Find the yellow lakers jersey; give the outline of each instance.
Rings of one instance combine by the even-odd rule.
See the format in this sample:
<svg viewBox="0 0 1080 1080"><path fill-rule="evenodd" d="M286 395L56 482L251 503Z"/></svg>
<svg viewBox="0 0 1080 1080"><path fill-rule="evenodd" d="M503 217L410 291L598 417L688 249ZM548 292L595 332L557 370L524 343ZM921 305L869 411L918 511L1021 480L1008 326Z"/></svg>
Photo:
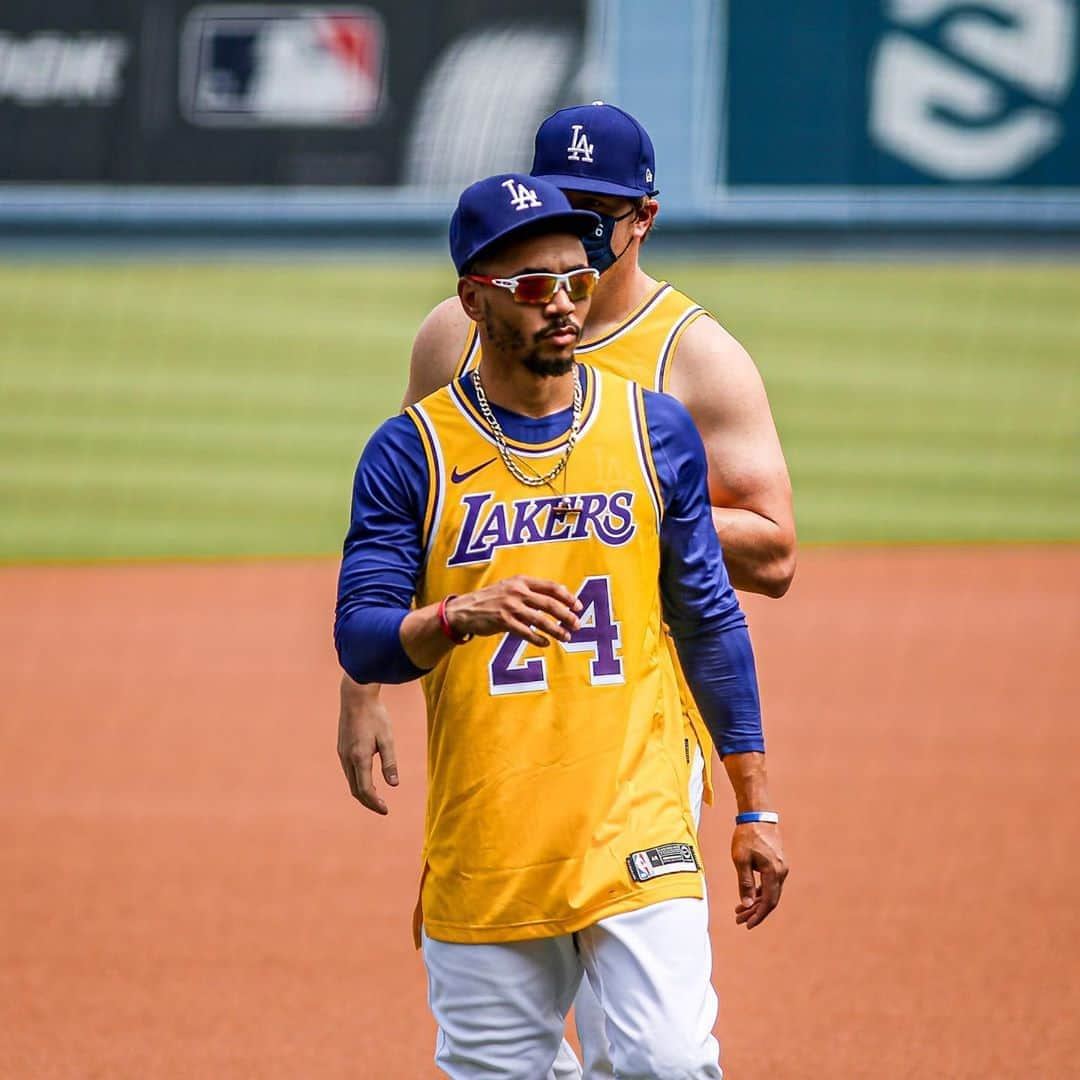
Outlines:
<svg viewBox="0 0 1080 1080"><path fill-rule="evenodd" d="M675 897L701 897L701 877L688 793L677 679L664 640L659 582L661 499L645 426L641 388L581 365L584 394L580 433L565 471L549 488L528 487L508 473L487 424L458 380L405 411L419 430L430 477L424 527L425 561L416 597L418 607L522 573L563 583L581 599L581 627L570 642L538 648L511 634L478 638L454 649L422 680L428 711L428 795L420 912L428 936L454 942L510 941L569 933L609 916ZM538 447L507 440L514 455L543 475L563 455L566 435Z"/></svg>
<svg viewBox="0 0 1080 1080"><path fill-rule="evenodd" d="M652 293L614 329L599 338L583 341L576 350L576 356L606 372L613 373L659 392L667 392L672 360L685 330L700 317L710 317L704 309L667 283L661 281ZM711 776L712 742L705 724L687 685L672 642L668 642L679 681L687 738L700 744L705 761L704 800L711 804L713 800ZM456 377L478 365L481 353L478 333L474 323L458 363Z"/></svg>

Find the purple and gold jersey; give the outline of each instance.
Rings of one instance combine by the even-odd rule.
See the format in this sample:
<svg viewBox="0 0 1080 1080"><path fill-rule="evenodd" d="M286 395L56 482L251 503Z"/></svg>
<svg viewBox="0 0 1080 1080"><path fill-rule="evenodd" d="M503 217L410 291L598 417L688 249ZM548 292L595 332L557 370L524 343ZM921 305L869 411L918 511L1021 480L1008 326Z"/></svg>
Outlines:
<svg viewBox="0 0 1080 1080"><path fill-rule="evenodd" d="M573 932L602 918L670 898L702 896L694 827L688 801L683 719L675 670L664 637L660 579L662 498L645 423L643 392L631 382L583 366L583 414L578 442L554 488L525 486L510 474L474 401L458 380L405 411L420 436L429 479L423 507L423 560L414 601L419 607L520 573L559 581L576 592L584 608L573 641L538 648L510 634L474 639L450 652L423 680L428 712L428 798L420 908L426 932L435 939L464 942L508 941ZM564 452L565 433L546 443L508 442L517 459L544 475Z"/></svg>
<svg viewBox="0 0 1080 1080"><path fill-rule="evenodd" d="M685 330L701 317L712 317L699 305L667 283L661 282L651 294L615 328L599 338L583 341L575 352L580 360L659 392L667 392L672 360ZM705 761L705 801L711 803L713 799L711 779L712 745L706 726L689 690L673 646L669 641L679 683L687 737L701 746ZM479 365L481 354L479 337L474 323L458 363L455 378Z"/></svg>

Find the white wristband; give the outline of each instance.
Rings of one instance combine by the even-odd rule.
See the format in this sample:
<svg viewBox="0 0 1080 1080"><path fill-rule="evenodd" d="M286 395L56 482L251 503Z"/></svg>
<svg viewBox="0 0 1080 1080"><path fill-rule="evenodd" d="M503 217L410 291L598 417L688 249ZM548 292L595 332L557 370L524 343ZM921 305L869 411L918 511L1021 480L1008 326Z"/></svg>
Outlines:
<svg viewBox="0 0 1080 1080"><path fill-rule="evenodd" d="M761 822L765 823L778 824L780 819L778 813L771 811L751 811L738 814L734 817L737 825L741 824Z"/></svg>

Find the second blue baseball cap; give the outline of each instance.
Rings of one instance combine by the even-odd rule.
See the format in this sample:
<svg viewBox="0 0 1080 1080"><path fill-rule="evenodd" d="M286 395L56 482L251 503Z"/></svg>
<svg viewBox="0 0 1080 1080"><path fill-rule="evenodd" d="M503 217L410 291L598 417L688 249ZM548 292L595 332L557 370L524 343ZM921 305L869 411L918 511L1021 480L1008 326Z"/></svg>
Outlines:
<svg viewBox="0 0 1080 1080"><path fill-rule="evenodd" d="M644 127L631 115L618 107L601 102L559 110L544 121L536 133L532 175L546 180L565 190L574 190L633 198L659 194L655 184L655 157L652 142Z"/></svg>
<svg viewBox="0 0 1080 1080"><path fill-rule="evenodd" d="M474 183L462 193L450 222L449 239L452 261L459 274L463 274L470 263L497 242L532 233L567 232L580 237L594 230L601 221L593 212L574 210L561 190L555 185L536 177L514 173L495 175Z"/></svg>

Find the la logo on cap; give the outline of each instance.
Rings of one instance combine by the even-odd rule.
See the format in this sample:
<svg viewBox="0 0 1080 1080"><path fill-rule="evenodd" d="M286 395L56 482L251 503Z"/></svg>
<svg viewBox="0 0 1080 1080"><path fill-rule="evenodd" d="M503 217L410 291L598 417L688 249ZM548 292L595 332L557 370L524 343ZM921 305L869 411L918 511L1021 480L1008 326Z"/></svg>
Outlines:
<svg viewBox="0 0 1080 1080"><path fill-rule="evenodd" d="M593 163L593 156L594 144L589 142L582 125L574 123L572 127L570 144L567 148L568 161Z"/></svg>
<svg viewBox="0 0 1080 1080"><path fill-rule="evenodd" d="M511 196L511 204L517 212L532 208L538 208L543 205L536 195L535 191L530 189L524 184L511 178L501 183L503 187L507 189Z"/></svg>

